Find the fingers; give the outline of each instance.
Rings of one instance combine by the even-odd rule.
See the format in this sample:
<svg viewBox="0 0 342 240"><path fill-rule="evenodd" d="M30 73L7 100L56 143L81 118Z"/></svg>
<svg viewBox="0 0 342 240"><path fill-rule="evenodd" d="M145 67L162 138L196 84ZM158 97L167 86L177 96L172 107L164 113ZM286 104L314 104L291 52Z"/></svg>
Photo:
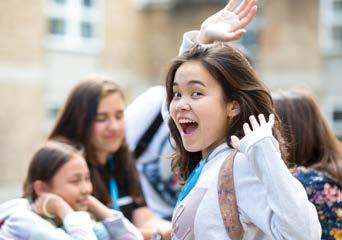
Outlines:
<svg viewBox="0 0 342 240"><path fill-rule="evenodd" d="M275 119L275 115L274 114L270 114L269 116L269 120L268 123L271 128L274 126Z"/></svg>
<svg viewBox="0 0 342 240"><path fill-rule="evenodd" d="M258 117L261 127L263 125L266 125L266 120L263 114L259 114Z"/></svg>
<svg viewBox="0 0 342 240"><path fill-rule="evenodd" d="M231 138L231 145L236 149L238 149L239 145L239 141L240 142L238 137L234 135L232 135Z"/></svg>
<svg viewBox="0 0 342 240"><path fill-rule="evenodd" d="M250 0L243 0L237 8L236 8L235 12L238 16L240 12L245 10L246 7L249 1Z"/></svg>
<svg viewBox="0 0 342 240"><path fill-rule="evenodd" d="M250 134L252 132L250 128L248 123L244 123L243 125L243 129L245 134L246 135Z"/></svg>
<svg viewBox="0 0 342 240"><path fill-rule="evenodd" d="M275 121L275 117L274 114L271 114L270 113L268 123L266 120L264 115L263 114L259 114L258 116L258 120L256 118L254 115L249 116L250 126L247 122L243 124L243 130L245 134L246 135L247 135L258 129L262 129L266 131L268 131L267 129L271 130L273 126ZM250 127L251 124L252 130ZM259 123L258 121L259 120Z"/></svg>
<svg viewBox="0 0 342 240"><path fill-rule="evenodd" d="M249 1L248 4L245 5L247 6L238 13L236 13L239 17L239 19L241 19L247 16L248 14L252 9L252 8L257 6L256 3L257 5L257 0L251 0L253 1Z"/></svg>
<svg viewBox="0 0 342 240"><path fill-rule="evenodd" d="M260 126L254 115L251 115L249 118L250 122L252 126L252 129L255 130L260 127Z"/></svg>
<svg viewBox="0 0 342 240"><path fill-rule="evenodd" d="M222 38L221 41L227 42L240 39L246 32L246 30L244 29L240 29L234 32L229 33L225 33Z"/></svg>
<svg viewBox="0 0 342 240"><path fill-rule="evenodd" d="M237 29L246 27L253 19L256 15L257 11L257 6L253 6L246 16L242 18L241 17L239 24L234 27L233 31Z"/></svg>
<svg viewBox="0 0 342 240"><path fill-rule="evenodd" d="M242 18L241 20L240 18L240 27L244 27L250 23L256 15L257 11L257 6L255 6L251 9L252 10L248 12L247 16Z"/></svg>
<svg viewBox="0 0 342 240"><path fill-rule="evenodd" d="M229 11L233 11L234 8L236 4L237 0L230 0L229 2L224 9L225 9Z"/></svg>

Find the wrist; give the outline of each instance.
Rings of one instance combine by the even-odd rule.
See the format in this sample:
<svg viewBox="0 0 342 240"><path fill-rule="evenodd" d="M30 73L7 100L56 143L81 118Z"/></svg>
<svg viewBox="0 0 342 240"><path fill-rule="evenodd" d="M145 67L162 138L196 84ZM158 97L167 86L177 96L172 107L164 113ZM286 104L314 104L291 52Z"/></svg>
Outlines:
<svg viewBox="0 0 342 240"><path fill-rule="evenodd" d="M194 39L195 44L196 43L203 44L208 44L209 42L207 38L204 36L206 35L204 30L202 29L201 29L196 37L196 39Z"/></svg>
<svg viewBox="0 0 342 240"><path fill-rule="evenodd" d="M208 26L206 25L202 25L196 38L197 42L197 43L202 44L209 44L213 43L213 41L212 36L211 38L208 30Z"/></svg>
<svg viewBox="0 0 342 240"><path fill-rule="evenodd" d="M54 206L55 208L55 214L56 214L58 218L63 219L69 213L74 211L68 203L67 203L62 199L56 201Z"/></svg>
<svg viewBox="0 0 342 240"><path fill-rule="evenodd" d="M42 212L45 217L50 218L56 218L55 211L54 203L59 200L58 199L56 196L52 195L47 195L43 201L42 204Z"/></svg>

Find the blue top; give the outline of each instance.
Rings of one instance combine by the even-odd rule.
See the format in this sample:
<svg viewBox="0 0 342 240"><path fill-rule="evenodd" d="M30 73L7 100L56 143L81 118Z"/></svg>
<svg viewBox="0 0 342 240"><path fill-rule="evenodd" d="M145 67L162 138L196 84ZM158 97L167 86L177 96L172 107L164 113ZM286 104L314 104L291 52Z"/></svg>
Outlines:
<svg viewBox="0 0 342 240"><path fill-rule="evenodd" d="M207 162L221 152L226 150L229 147L225 145L219 145L219 146L215 148L210 151L209 152L206 158L202 159L191 173L188 178L180 193L179 194L176 206L187 196L194 187L196 184L201 174L203 168Z"/></svg>

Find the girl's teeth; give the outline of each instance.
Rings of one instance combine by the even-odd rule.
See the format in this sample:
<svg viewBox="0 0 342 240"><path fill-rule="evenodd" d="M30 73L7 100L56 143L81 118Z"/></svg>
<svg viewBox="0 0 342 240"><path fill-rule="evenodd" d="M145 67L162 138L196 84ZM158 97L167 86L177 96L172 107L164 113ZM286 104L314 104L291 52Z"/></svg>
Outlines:
<svg viewBox="0 0 342 240"><path fill-rule="evenodd" d="M179 123L195 123L195 121L189 120L183 119L185 120L179 120Z"/></svg>

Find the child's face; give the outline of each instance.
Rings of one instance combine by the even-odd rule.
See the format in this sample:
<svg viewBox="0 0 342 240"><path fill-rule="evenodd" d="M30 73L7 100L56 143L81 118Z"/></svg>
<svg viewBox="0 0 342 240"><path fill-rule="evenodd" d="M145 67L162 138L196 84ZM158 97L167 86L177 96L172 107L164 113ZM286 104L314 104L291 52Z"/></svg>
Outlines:
<svg viewBox="0 0 342 240"><path fill-rule="evenodd" d="M173 91L174 95L170 105L170 114L177 127L182 139L183 144L186 150L190 152L202 151L202 157L207 155L208 151L224 142L228 125L229 107L229 103L225 103L221 86L219 84L199 62L192 61L184 63L180 66L175 75L173 87Z"/></svg>
<svg viewBox="0 0 342 240"><path fill-rule="evenodd" d="M57 172L49 185L49 192L54 193L58 195L64 199L74 210L79 211L81 210L86 211L88 208L88 198L92 191L92 185L90 181L89 175L89 171L85 160L82 156L78 155L74 155L71 159L64 164Z"/></svg>
<svg viewBox="0 0 342 240"><path fill-rule="evenodd" d="M114 152L118 150L123 142L125 125L124 122L124 109L125 105L123 99L119 93L113 93L106 96L102 97L99 103L95 120L92 126L91 133L91 143L94 147L97 154L109 154ZM105 158L102 164L106 164L106 158Z"/></svg>

